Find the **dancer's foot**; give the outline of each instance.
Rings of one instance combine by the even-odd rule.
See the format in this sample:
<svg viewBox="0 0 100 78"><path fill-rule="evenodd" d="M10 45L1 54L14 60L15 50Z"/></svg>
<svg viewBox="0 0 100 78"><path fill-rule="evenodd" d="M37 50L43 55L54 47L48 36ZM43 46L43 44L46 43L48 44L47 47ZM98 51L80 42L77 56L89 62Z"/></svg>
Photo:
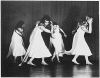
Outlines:
<svg viewBox="0 0 100 78"><path fill-rule="evenodd" d="M37 66L31 62L27 62L27 64L28 64L32 65Z"/></svg>
<svg viewBox="0 0 100 78"><path fill-rule="evenodd" d="M53 58L51 58L52 63L53 62Z"/></svg>
<svg viewBox="0 0 100 78"><path fill-rule="evenodd" d="M91 63L91 62L86 62L86 64L94 65Z"/></svg>
<svg viewBox="0 0 100 78"><path fill-rule="evenodd" d="M27 62L27 60L23 61L26 62Z"/></svg>
<svg viewBox="0 0 100 78"><path fill-rule="evenodd" d="M57 60L58 63L61 63L59 62L61 61Z"/></svg>
<svg viewBox="0 0 100 78"><path fill-rule="evenodd" d="M79 64L76 60L72 60L73 63L78 64Z"/></svg>
<svg viewBox="0 0 100 78"><path fill-rule="evenodd" d="M42 64L45 65L49 65L45 62L40 63Z"/></svg>
<svg viewBox="0 0 100 78"><path fill-rule="evenodd" d="M17 66L22 66L22 63L21 63Z"/></svg>

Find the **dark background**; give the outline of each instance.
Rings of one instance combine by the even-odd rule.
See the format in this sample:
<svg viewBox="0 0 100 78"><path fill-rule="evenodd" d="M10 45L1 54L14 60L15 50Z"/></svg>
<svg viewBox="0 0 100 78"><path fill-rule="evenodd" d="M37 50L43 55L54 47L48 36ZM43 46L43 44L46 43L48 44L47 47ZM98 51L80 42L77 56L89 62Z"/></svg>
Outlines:
<svg viewBox="0 0 100 78"><path fill-rule="evenodd" d="M99 60L99 1L1 1L1 59L3 64L5 58L6 58L9 49L10 41L11 43L11 38L14 28L16 24L19 20L23 20L25 22L26 26L24 30L25 35L25 39L24 41L27 48L29 43L29 38L32 31L35 25L36 21L40 20L44 15L49 15L53 21L57 22L60 26L66 33L68 36L64 41L66 49L66 50L70 50L71 49L71 45L73 37L73 35L71 33L72 30L75 29L76 26L78 21L81 19L85 18L86 15L90 15L93 16L93 30L91 34L85 34L85 38L93 54L90 58L90 60Z"/></svg>

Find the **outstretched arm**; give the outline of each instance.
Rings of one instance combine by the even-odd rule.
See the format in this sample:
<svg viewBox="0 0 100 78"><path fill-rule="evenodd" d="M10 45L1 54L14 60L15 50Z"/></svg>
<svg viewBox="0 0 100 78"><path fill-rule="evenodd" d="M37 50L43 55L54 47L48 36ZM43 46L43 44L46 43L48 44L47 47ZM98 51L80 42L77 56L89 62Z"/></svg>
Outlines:
<svg viewBox="0 0 100 78"><path fill-rule="evenodd" d="M77 25L76 29L72 31L72 34L74 34L76 31L78 29L79 25ZM79 24L79 23L78 23Z"/></svg>
<svg viewBox="0 0 100 78"><path fill-rule="evenodd" d="M64 31L60 28L59 28L62 33L63 33L66 38L67 36Z"/></svg>
<svg viewBox="0 0 100 78"><path fill-rule="evenodd" d="M39 26L40 29L48 33L51 33L51 31L42 26Z"/></svg>

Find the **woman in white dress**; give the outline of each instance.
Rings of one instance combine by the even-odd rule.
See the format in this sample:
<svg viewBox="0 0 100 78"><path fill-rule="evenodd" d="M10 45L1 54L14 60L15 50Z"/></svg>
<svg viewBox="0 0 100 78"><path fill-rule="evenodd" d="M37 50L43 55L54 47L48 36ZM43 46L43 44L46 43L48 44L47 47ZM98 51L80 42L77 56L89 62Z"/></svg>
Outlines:
<svg viewBox="0 0 100 78"><path fill-rule="evenodd" d="M73 55L75 55L73 59L72 58L72 62L76 63L74 64L79 64L76 60L78 56L85 56L86 64L93 64L90 62L89 61L88 57L92 55L92 54L88 45L85 40L84 36L85 32L88 33L92 33L92 26L93 18L91 18L87 16L86 17L86 22L83 21L82 23L78 23L77 31L74 36L73 41L72 49L68 52L64 53L66 54L71 53ZM89 25L89 26L88 27L88 25Z"/></svg>
<svg viewBox="0 0 100 78"><path fill-rule="evenodd" d="M8 53L7 58L11 55L15 56L14 57L14 61L16 64L16 58L19 56L21 56L21 60L24 58L22 58L26 51L25 48L24 43L22 38L23 34L23 28L25 25L23 21L19 21L16 26L14 32L13 30L13 35L12 36L10 45Z"/></svg>
<svg viewBox="0 0 100 78"><path fill-rule="evenodd" d="M52 26L53 24L53 31L51 32L53 32L52 36L50 40L53 45L55 49L54 54L53 52L52 62L55 56L57 57L57 61L60 62L59 60L59 56L63 57L61 56L63 55L59 53L64 52L66 51L64 45L61 33L60 34L60 30L64 35L66 38L67 36L64 32L59 26L56 22L53 22Z"/></svg>
<svg viewBox="0 0 100 78"><path fill-rule="evenodd" d="M42 58L42 63L43 65L47 65L47 64L44 59L45 57L49 57L52 56L49 50L45 44L45 43L42 37L41 33L44 31L51 34L51 31L45 28L49 23L50 20L48 19L49 17L48 16L44 16L42 19L42 23L41 20L39 23L39 20L36 24L36 26L32 32L30 38L29 43L30 41L29 48L28 46L27 52L24 58L23 62L26 62L29 56L30 57L32 58L26 63L28 64L36 66L36 65L32 63L33 59L36 58ZM21 64L18 65L21 66L22 62Z"/></svg>

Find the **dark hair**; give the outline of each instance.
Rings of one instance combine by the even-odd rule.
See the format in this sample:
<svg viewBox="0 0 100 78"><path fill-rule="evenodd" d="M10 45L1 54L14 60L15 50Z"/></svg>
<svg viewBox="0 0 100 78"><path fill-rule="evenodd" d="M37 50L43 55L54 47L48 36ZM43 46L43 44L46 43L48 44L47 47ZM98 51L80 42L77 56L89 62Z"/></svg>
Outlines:
<svg viewBox="0 0 100 78"><path fill-rule="evenodd" d="M17 28L22 28L22 25L25 23L22 21L18 21L15 27L15 30L19 29Z"/></svg>
<svg viewBox="0 0 100 78"><path fill-rule="evenodd" d="M53 25L59 25L55 22L53 22Z"/></svg>
<svg viewBox="0 0 100 78"><path fill-rule="evenodd" d="M42 17L40 21L40 23L45 23L45 19L47 21L50 21L51 20L49 16L47 15L46 15Z"/></svg>
<svg viewBox="0 0 100 78"><path fill-rule="evenodd" d="M82 25L87 22L85 21L79 21L79 23L78 21L79 25Z"/></svg>
<svg viewBox="0 0 100 78"><path fill-rule="evenodd" d="M93 16L91 15L87 15L88 17L93 18Z"/></svg>

